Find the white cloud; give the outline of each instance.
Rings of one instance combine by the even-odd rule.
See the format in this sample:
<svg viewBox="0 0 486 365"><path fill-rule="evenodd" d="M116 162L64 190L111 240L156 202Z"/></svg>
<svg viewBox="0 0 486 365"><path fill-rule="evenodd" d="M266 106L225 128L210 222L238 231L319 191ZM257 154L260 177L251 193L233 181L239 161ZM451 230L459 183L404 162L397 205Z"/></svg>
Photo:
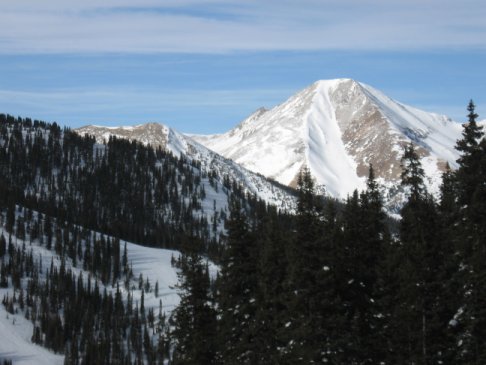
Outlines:
<svg viewBox="0 0 486 365"><path fill-rule="evenodd" d="M473 48L486 49L486 23L484 19L486 3L481 0L467 0L459 2L454 0L391 1L377 0L302 0L298 1L282 0L255 1L215 0L103 0L68 1L64 0L18 0L0 2L0 22L2 29L0 36L0 54L29 53L92 53L107 52L152 53L173 52L206 53L263 50L390 49L424 49Z"/></svg>

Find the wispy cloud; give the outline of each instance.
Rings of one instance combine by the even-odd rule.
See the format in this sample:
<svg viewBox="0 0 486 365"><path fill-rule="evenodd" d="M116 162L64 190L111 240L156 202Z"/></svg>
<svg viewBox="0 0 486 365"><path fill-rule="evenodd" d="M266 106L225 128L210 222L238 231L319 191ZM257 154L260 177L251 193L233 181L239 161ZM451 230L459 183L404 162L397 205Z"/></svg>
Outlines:
<svg viewBox="0 0 486 365"><path fill-rule="evenodd" d="M18 0L0 3L0 53L6 54L37 53L98 53L115 52L138 53L213 53L243 51L357 49L393 49L398 50L463 48L486 49L486 23L484 19L486 3L479 0L467 0L459 2L454 0L391 1L377 0L303 0L299 1L281 0L256 1L216 0L180 0L176 1L144 0L67 1L63 0Z"/></svg>

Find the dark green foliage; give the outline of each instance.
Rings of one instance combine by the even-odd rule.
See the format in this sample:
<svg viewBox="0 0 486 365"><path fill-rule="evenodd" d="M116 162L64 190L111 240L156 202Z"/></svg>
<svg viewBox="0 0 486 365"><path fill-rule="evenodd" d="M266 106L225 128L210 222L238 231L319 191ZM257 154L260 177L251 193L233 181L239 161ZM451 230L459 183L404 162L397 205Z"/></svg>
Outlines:
<svg viewBox="0 0 486 365"><path fill-rule="evenodd" d="M447 327L453 313L449 312L442 288L442 280L447 280L445 276L447 261L444 255L448 252L444 245L439 216L435 202L423 187L424 174L417 155L413 147L407 147L403 159L404 171L402 175L402 184L408 187L410 191L409 199L401 211L402 219L400 223L400 237L401 245L400 249L399 278L400 288L397 294L397 305L394 319L405 324L402 331L396 334L396 347L395 351L396 361L409 360L419 363L428 364L443 362L450 344L447 340Z"/></svg>
<svg viewBox="0 0 486 365"><path fill-rule="evenodd" d="M226 228L228 232L227 246L223 258L221 266L221 273L217 285L219 294L218 299L221 317L219 331L222 347L221 347L223 363L228 364L254 364L257 360L255 337L256 326L255 321L257 290L257 249L255 237L251 233L247 217L239 199L235 199L230 202L230 216L226 224Z"/></svg>
<svg viewBox="0 0 486 365"><path fill-rule="evenodd" d="M486 362L486 348L484 340L486 336L486 312L484 304L486 299L486 169L486 142L482 128L475 123L478 116L475 112L475 104L471 101L468 106L468 122L464 126L462 139L457 142L456 149L462 153L458 161L459 167L453 176L456 184L457 204L455 214L457 229L454 233L456 246L458 251L460 271L456 276L461 289L462 298L461 305L455 317L455 328L457 332L458 353L457 363L466 364L480 364Z"/></svg>
<svg viewBox="0 0 486 365"><path fill-rule="evenodd" d="M173 365L182 364L214 364L216 360L216 341L217 337L216 318L216 312L211 304L210 285L210 280L207 266L203 263L202 258L193 250L186 254L182 255L178 262L178 266L180 271L178 288L180 291L181 301L173 315L175 324L172 333L175 345L172 358Z"/></svg>
<svg viewBox="0 0 486 365"><path fill-rule="evenodd" d="M402 160L402 173L401 177L402 181L402 185L407 187L410 191L410 201L418 201L426 193L423 179L425 175L418 155L414 145L410 144L411 145L406 146Z"/></svg>
<svg viewBox="0 0 486 365"><path fill-rule="evenodd" d="M481 180L481 176L480 170L482 150L480 144L481 139L484 135L483 128L477 125L476 120L478 116L475 112L475 106L472 99L468 106L468 121L464 126L461 139L457 141L456 148L462 155L457 161L460 166L456 173L456 177L458 181L459 204L469 204L474 194L476 188Z"/></svg>
<svg viewBox="0 0 486 365"><path fill-rule="evenodd" d="M6 254L7 250L7 245L6 240L3 234L0 237L0 258L4 256Z"/></svg>
<svg viewBox="0 0 486 365"><path fill-rule="evenodd" d="M255 317L255 343L257 347L258 363L263 364L280 364L280 353L279 349L285 346L282 330L285 326L286 300L287 296L285 292L287 288L286 281L289 265L286 253L290 243L290 238L285 236L287 219L277 214L275 210L270 210L258 223L256 230L256 239L259 253L257 294L256 299L257 307Z"/></svg>

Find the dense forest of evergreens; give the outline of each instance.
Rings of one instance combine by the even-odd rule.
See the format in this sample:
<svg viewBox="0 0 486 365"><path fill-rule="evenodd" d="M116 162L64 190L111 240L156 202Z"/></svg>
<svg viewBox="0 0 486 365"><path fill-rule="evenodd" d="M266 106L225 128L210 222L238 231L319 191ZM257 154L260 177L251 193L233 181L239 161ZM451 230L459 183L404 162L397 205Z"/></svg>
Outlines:
<svg viewBox="0 0 486 365"><path fill-rule="evenodd" d="M0 116L0 206L3 225L11 237L0 237L1 287L14 286L14 296L2 298L9 312L20 311L35 324L32 340L66 356L66 364L374 364L486 364L486 143L471 101L468 119L456 148L461 154L458 170L445 172L439 200L431 196L424 186L424 173L413 145L407 146L402 159L402 183L408 194L397 230L391 231L371 165L366 191L356 192L342 204L317 195L310 172L303 168L298 183L298 205L293 216L244 194L236 182L224 180L229 192L229 212L220 212L226 220L224 234L216 234L218 228L193 213L205 190L200 180L221 178L197 169L197 164L135 143L113 139L101 147L88 137L83 138L52 124ZM167 322L161 313L146 312L143 304L121 296L119 287L113 293L101 290L100 285L134 282L119 238L155 246L176 248L184 252L177 262L181 303ZM41 274L42 266L27 248L12 245L12 237L37 241L60 256L61 262ZM217 278L211 278L205 259L208 255L216 259L221 266ZM94 278L76 277L65 261L89 271ZM155 290L141 278L139 285L146 291Z"/></svg>
<svg viewBox="0 0 486 365"><path fill-rule="evenodd" d="M303 170L299 180L299 199L295 218L288 219L270 210L258 217L247 217L238 199L232 200L230 217L227 223L228 239L219 275L212 292L199 257L193 253L187 254L183 268L184 299L177 311L173 364L478 364L486 364L486 143L471 101L468 107L468 122L456 147L461 153L458 169L444 174L440 200L436 200L425 190L423 170L413 144L405 149L402 162L402 184L408 192L408 199L401 212L398 234L390 234L377 185L371 166L366 192L356 192L340 207L315 195L313 180L308 170Z"/></svg>
<svg viewBox="0 0 486 365"><path fill-rule="evenodd" d="M220 254L219 236L227 211L204 211L202 205L206 197L206 189L210 187L216 190L224 189L227 194L240 196L248 207L255 207L262 203L244 191L240 184L226 176L218 176L216 172L203 170L198 162L175 157L161 148L153 149L134 141L112 138L106 144L98 145L90 136L82 137L68 129L61 130L58 125L0 114L0 198L3 204L12 208L15 204L32 209L52 217L137 243L158 247L179 249L182 241L197 241L203 252L209 252L216 260Z"/></svg>

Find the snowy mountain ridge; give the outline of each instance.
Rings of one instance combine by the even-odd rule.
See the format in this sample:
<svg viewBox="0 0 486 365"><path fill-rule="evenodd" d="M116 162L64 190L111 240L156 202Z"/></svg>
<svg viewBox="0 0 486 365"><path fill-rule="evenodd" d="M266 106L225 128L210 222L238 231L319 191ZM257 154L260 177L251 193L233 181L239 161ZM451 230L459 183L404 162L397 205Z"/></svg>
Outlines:
<svg viewBox="0 0 486 365"><path fill-rule="evenodd" d="M164 148L176 155L200 160L204 168L215 169L240 181L253 193L273 204L282 206L281 202L286 199L286 193L276 188L254 173L262 175L283 185L296 187L298 172L305 166L309 168L317 183L320 190L335 198L343 199L355 189L364 189L370 164L373 165L378 182L382 185L386 205L389 211L398 211L404 200L404 193L400 187L401 159L405 145L415 144L426 174L426 184L432 194L438 195L442 175L447 165L455 168L458 154L454 147L456 142L461 136L462 126L447 116L426 112L393 100L377 89L351 79L319 80L271 109L260 108L228 132L222 134L208 135L182 134L162 124L152 123L128 127L112 127L88 126L77 129L77 133L94 135L100 143L112 135L123 138L135 139L143 143ZM285 203L283 207L288 208L289 204Z"/></svg>
<svg viewBox="0 0 486 365"><path fill-rule="evenodd" d="M251 170L273 179L285 185L295 186L298 173L303 166L309 167L318 184L323 185L329 195L343 199L354 190L363 188L370 164L374 166L376 176L385 189L385 197L388 208L398 208L403 200L402 194L397 187L401 172L400 161L404 146L412 142L416 145L426 173L428 189L433 193L438 193L442 173L447 163L455 168L458 155L454 148L456 140L460 138L461 126L446 116L426 112L397 102L370 86L350 79L320 80L291 97L283 103L269 110L260 109L231 130L222 134L201 136L191 135L196 141Z"/></svg>
<svg viewBox="0 0 486 365"><path fill-rule="evenodd" d="M264 177L248 170L233 161L222 156L210 150L194 140L165 125L157 123L150 123L133 126L111 127L92 126L94 125L82 127L75 130L79 134L84 135L88 134L94 136L99 144L108 140L111 136L139 141L144 144L167 150L177 157L184 157L201 163L201 168L207 172L212 171L222 177L227 176L231 179L241 183L246 190L271 204L286 210L292 210L295 205L295 199L287 190L268 180ZM226 194L223 198L219 197L218 202L226 198Z"/></svg>

